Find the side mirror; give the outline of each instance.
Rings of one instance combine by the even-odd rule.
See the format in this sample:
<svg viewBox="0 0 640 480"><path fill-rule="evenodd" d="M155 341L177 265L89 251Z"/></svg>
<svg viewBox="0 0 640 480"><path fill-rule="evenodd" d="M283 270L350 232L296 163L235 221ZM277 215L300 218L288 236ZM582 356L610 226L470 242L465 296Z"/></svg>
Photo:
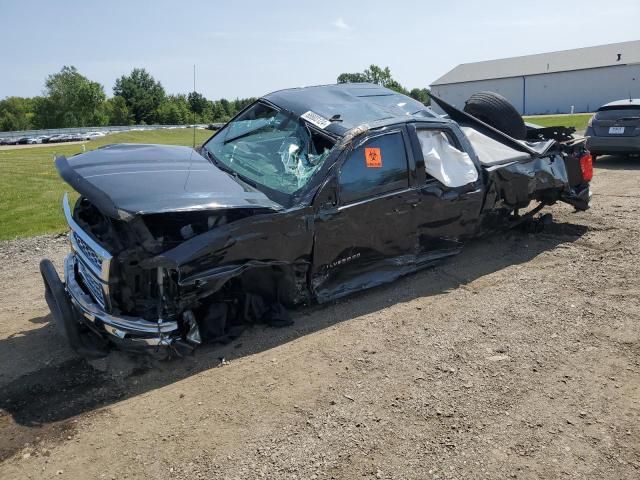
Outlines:
<svg viewBox="0 0 640 480"><path fill-rule="evenodd" d="M337 211L338 205L338 188L336 178L331 178L321 187L316 197L315 202L316 210L320 215Z"/></svg>

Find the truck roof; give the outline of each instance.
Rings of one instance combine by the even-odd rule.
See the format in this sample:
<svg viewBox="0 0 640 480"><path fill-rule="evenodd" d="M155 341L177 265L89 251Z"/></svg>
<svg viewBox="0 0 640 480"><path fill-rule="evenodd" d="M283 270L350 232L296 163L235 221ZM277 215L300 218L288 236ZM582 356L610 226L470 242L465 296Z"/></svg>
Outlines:
<svg viewBox="0 0 640 480"><path fill-rule="evenodd" d="M312 112L331 122L325 129L334 134L341 136L351 129L361 125L403 119L408 117L429 118L442 122L442 118L437 117L423 104L412 98L376 84L366 83L346 83L329 85L302 87L277 91L266 95L262 98L300 117L308 112Z"/></svg>

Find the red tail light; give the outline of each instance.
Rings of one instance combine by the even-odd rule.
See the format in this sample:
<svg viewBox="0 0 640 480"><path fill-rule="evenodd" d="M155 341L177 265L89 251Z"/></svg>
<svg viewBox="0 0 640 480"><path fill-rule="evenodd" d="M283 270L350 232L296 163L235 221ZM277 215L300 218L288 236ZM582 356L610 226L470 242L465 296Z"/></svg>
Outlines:
<svg viewBox="0 0 640 480"><path fill-rule="evenodd" d="M586 153L580 157L580 165L582 173L583 180L586 182L590 182L593 177L593 165L592 158L590 153Z"/></svg>

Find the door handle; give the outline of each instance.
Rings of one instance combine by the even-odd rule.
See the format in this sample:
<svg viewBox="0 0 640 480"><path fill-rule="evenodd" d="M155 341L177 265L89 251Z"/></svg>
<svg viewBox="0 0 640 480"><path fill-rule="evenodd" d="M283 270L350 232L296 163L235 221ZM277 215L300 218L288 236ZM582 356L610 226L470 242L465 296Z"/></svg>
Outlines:
<svg viewBox="0 0 640 480"><path fill-rule="evenodd" d="M337 206L331 206L329 207L323 208L319 210L317 214L317 218L324 221L329 219L337 214L339 210L338 210Z"/></svg>

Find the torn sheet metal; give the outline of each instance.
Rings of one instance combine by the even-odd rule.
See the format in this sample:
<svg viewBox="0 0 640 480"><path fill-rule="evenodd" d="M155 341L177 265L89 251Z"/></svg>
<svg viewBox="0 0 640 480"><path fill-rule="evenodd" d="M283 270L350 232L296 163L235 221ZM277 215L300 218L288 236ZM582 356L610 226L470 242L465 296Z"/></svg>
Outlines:
<svg viewBox="0 0 640 480"><path fill-rule="evenodd" d="M558 154L550 157L533 158L528 161L515 162L488 170L504 204L513 208L525 208L533 199L542 200L547 200L552 203L560 199L561 195L569 190L567 170L564 162Z"/></svg>

